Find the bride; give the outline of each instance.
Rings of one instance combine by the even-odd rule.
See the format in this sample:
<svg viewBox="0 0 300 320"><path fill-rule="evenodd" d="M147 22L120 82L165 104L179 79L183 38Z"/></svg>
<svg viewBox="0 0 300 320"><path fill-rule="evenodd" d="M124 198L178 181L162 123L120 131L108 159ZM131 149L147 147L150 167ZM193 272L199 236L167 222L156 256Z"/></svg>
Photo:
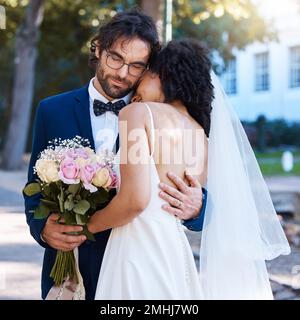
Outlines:
<svg viewBox="0 0 300 320"><path fill-rule="evenodd" d="M121 184L117 195L108 206L94 215L89 225L89 230L94 233L113 228L107 245L100 272L95 299L272 299L272 293L268 277L265 261L291 251L273 207L269 194L242 126L228 102L216 76L211 72L211 64L204 49L199 42L192 40L170 41L159 54L156 61L142 79L132 103L120 111L119 120L121 147L118 154ZM171 170L183 178L186 169L208 188L207 207L201 239L199 274L197 271L192 252L179 219L163 211L164 202L157 194L159 183L171 184L165 173Z"/></svg>

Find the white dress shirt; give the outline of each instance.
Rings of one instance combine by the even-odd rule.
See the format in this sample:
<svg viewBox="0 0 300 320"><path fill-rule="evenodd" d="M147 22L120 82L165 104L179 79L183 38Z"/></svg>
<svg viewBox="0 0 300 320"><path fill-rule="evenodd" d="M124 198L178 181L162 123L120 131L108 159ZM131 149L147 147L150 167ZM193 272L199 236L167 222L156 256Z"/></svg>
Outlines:
<svg viewBox="0 0 300 320"><path fill-rule="evenodd" d="M92 132L94 140L96 153L100 152L102 150L113 150L118 134L118 118L113 112L109 111L99 116L95 116L93 108L93 103L95 99L99 100L105 103L109 102L94 86L93 81L96 78L91 78L88 89L90 105L90 113ZM128 95L120 99L116 99L110 102L114 102L120 100L124 100L127 106L131 99L132 93L129 93Z"/></svg>

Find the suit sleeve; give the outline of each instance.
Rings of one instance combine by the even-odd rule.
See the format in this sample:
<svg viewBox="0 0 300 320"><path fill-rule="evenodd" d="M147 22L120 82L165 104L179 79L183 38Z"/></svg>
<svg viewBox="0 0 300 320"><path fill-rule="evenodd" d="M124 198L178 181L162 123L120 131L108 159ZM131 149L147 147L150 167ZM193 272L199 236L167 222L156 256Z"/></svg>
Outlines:
<svg viewBox="0 0 300 320"><path fill-rule="evenodd" d="M28 174L28 180L26 185L35 181L37 178L36 174L33 173L33 168L41 151L43 151L47 146L47 139L44 122L43 115L43 102L41 102L38 107L36 113L34 122L33 135L32 152L29 165ZM25 211L27 224L29 224L30 232L33 237L42 247L47 248L51 247L41 239L41 233L46 223L47 219L34 219L34 209L38 206L41 196L40 194L32 196L27 196L23 193L25 204Z"/></svg>
<svg viewBox="0 0 300 320"><path fill-rule="evenodd" d="M183 221L183 225L187 227L189 230L196 231L202 231L204 222L204 218L205 214L207 199L207 190L204 188L202 188L203 197L202 206L198 216L192 219L186 220Z"/></svg>

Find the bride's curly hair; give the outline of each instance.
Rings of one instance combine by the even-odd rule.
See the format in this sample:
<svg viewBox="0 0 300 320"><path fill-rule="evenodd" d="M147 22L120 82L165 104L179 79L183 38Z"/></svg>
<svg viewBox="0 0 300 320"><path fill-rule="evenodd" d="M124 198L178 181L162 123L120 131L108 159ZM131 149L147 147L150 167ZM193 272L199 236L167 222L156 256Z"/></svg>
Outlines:
<svg viewBox="0 0 300 320"><path fill-rule="evenodd" d="M211 118L212 102L214 97L213 88L210 72L212 66L209 58L208 51L202 43L193 39L185 39L183 40L174 40L169 42L159 53L155 60L150 66L151 71L159 75L166 103L171 103L176 100L180 100L187 109L189 113L202 127L207 137L209 136Z"/></svg>

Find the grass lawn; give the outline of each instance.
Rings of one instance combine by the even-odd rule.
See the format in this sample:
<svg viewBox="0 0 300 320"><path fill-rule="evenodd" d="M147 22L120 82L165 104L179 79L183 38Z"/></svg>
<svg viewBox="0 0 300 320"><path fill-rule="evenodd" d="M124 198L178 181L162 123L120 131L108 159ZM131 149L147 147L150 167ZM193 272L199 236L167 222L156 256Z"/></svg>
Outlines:
<svg viewBox="0 0 300 320"><path fill-rule="evenodd" d="M255 156L256 154L257 159L263 159L276 158L281 159L283 152L284 151L274 151L266 152L262 153L262 152L255 151ZM295 158L300 157L300 150L294 152L292 152L294 157Z"/></svg>
<svg viewBox="0 0 300 320"><path fill-rule="evenodd" d="M294 160L294 166L292 171L288 172L283 171L281 163L282 151L272 151L274 152L265 153L255 152L256 157L260 166L262 172L264 176L274 176L278 175L283 176L291 176L296 175L300 176L300 151L293 152Z"/></svg>
<svg viewBox="0 0 300 320"><path fill-rule="evenodd" d="M258 161L260 166L260 168L264 176L274 176L278 175L283 176L293 176L297 175L300 176L300 162L298 162L294 163L294 167L292 171L288 172L284 172L281 164L280 160L279 158L278 162L272 163L260 163L260 161Z"/></svg>

